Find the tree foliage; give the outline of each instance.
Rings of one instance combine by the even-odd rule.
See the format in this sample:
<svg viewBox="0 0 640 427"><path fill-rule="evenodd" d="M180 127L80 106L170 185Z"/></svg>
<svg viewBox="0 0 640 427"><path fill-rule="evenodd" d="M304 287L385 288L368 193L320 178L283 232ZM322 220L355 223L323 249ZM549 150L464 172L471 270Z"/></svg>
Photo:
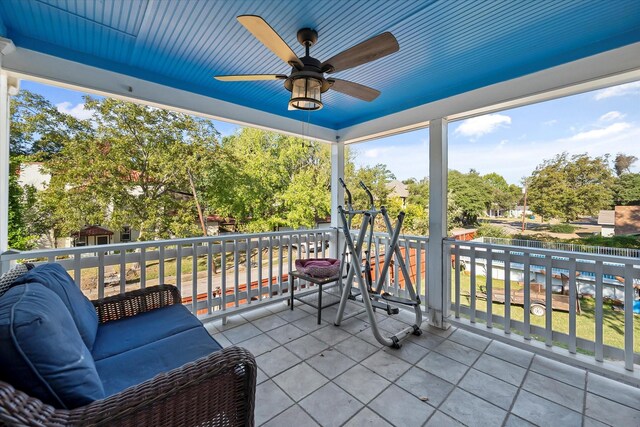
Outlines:
<svg viewBox="0 0 640 427"><path fill-rule="evenodd" d="M8 225L8 241L9 247L20 250L27 250L32 249L35 245L37 237L30 232L28 220L26 217L29 210L23 195L23 190L18 181L17 169L20 165L21 156L11 157L9 176L9 198Z"/></svg>
<svg viewBox="0 0 640 427"><path fill-rule="evenodd" d="M459 215L454 220L462 225L471 225L476 223L479 216L483 214L492 201L492 193L491 188L485 179L480 176L478 172L472 169L469 173L465 174L455 170L449 170L449 185L450 195L454 204L459 211Z"/></svg>
<svg viewBox="0 0 640 427"><path fill-rule="evenodd" d="M85 105L93 111L93 126L65 140L61 149L45 166L52 176L49 187L42 195L43 204L51 210L56 220L56 230L61 235L66 235L86 225L99 224L115 229L128 225L141 231L141 239L193 235L198 233L193 199L189 195L188 173L205 170L215 159L217 136L210 122L182 114L107 98L101 99L85 97Z"/></svg>
<svg viewBox="0 0 640 427"><path fill-rule="evenodd" d="M615 193L614 197L616 205L640 205L640 173L623 173L617 180L615 187Z"/></svg>
<svg viewBox="0 0 640 427"><path fill-rule="evenodd" d="M314 226L316 219L321 219L330 215L330 155L328 147L319 143L257 129L245 128L234 135L224 138L221 148L221 158L207 173L205 182L207 202L212 211L235 217L244 231L270 231L282 226L297 228Z"/></svg>
<svg viewBox="0 0 640 427"><path fill-rule="evenodd" d="M554 217L568 221L576 219L579 215L595 215L600 210L611 206L613 199L612 188L614 181L613 175L609 165L607 156L590 158L587 154L582 154L570 156L565 152L545 161L534 170L528 184L528 202L533 212L547 218Z"/></svg>
<svg viewBox="0 0 640 427"><path fill-rule="evenodd" d="M635 156L631 155L626 155L622 153L618 153L615 158L614 163L614 168L617 176L620 177L625 173L630 173L630 167L639 159Z"/></svg>
<svg viewBox="0 0 640 427"><path fill-rule="evenodd" d="M521 188L515 185L509 185L503 177L496 173L490 173L483 176L482 177L490 191L490 200L487 206L487 210L491 209L496 210L509 210L514 209L521 196Z"/></svg>
<svg viewBox="0 0 640 427"><path fill-rule="evenodd" d="M47 158L60 151L66 141L79 133L85 132L90 126L88 121L79 120L71 115L60 112L53 104L41 95L22 89L17 96L11 98L10 109L10 152L15 155L40 153L40 158Z"/></svg>

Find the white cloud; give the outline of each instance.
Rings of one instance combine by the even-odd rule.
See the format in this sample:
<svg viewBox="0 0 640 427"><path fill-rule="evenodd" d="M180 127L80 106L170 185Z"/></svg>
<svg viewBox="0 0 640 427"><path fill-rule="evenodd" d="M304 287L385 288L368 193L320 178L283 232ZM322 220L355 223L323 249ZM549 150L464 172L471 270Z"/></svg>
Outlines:
<svg viewBox="0 0 640 427"><path fill-rule="evenodd" d="M370 150L365 150L364 155L365 157L370 158L378 158L380 153L380 149L368 149Z"/></svg>
<svg viewBox="0 0 640 427"><path fill-rule="evenodd" d="M640 140L640 127L626 123L603 128L577 134L570 138L529 141L519 141L511 140L505 147L498 143L489 147L485 144L471 144L467 142L461 142L449 146L449 168L465 172L472 168L483 174L494 172L498 172L510 183L518 184L521 177L529 175L543 160L552 158L556 155L565 151L570 155L587 153L591 157L613 154L620 151L640 158L640 145L634 142ZM633 170L640 172L640 164Z"/></svg>
<svg viewBox="0 0 640 427"><path fill-rule="evenodd" d="M594 100L600 100L612 97L621 96L632 94L640 94L640 82L633 82L629 83L604 89L596 92L594 96Z"/></svg>
<svg viewBox="0 0 640 427"><path fill-rule="evenodd" d="M611 111L599 117L599 121L605 122L608 121L623 120L626 116L626 114L621 113L617 111Z"/></svg>
<svg viewBox="0 0 640 427"><path fill-rule="evenodd" d="M571 141L579 141L600 140L611 137L621 132L630 128L631 126L629 123L619 122L610 125L604 128L587 131L578 133L564 140Z"/></svg>
<svg viewBox="0 0 640 427"><path fill-rule="evenodd" d="M547 126L551 126L557 124L558 122L558 120L554 119L553 119L543 122L543 125Z"/></svg>
<svg viewBox="0 0 640 427"><path fill-rule="evenodd" d="M491 133L500 128L511 124L511 117L500 114L491 114L483 116L477 117L465 120L456 129L454 133L469 137L475 138Z"/></svg>
<svg viewBox="0 0 640 427"><path fill-rule="evenodd" d="M74 106L71 102L66 101L55 105L57 110L62 113L68 114L78 119L83 120L91 118L92 114L92 110L85 109L83 103L80 103Z"/></svg>

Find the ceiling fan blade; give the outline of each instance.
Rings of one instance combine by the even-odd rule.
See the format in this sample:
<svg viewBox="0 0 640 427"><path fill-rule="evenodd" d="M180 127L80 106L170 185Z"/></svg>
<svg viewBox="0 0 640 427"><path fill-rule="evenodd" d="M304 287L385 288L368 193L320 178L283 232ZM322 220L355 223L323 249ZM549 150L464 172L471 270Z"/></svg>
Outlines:
<svg viewBox="0 0 640 427"><path fill-rule="evenodd" d="M348 69L370 62L388 55L399 50L399 45L395 37L389 32L385 32L369 39L342 52L323 62L321 66L322 70L327 73L331 73Z"/></svg>
<svg viewBox="0 0 640 427"><path fill-rule="evenodd" d="M331 89L335 90L342 93L362 100L370 102L377 98L380 94L380 91L360 84L344 80L334 79L327 79L332 84Z"/></svg>
<svg viewBox="0 0 640 427"><path fill-rule="evenodd" d="M277 74L244 74L242 75L220 75L214 76L215 79L221 81L248 81L271 80L283 80L287 79L287 75Z"/></svg>
<svg viewBox="0 0 640 427"><path fill-rule="evenodd" d="M262 17L254 15L242 15L237 17L238 21L262 43L286 63L298 69L302 69L304 66L293 50L287 44L278 34Z"/></svg>

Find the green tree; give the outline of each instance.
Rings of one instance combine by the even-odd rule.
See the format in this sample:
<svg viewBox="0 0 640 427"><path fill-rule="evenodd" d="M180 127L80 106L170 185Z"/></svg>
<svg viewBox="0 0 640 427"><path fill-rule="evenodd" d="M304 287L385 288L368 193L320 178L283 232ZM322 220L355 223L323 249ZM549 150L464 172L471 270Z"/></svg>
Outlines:
<svg viewBox="0 0 640 427"><path fill-rule="evenodd" d="M384 205L388 205L388 200L391 190L387 187L387 183L395 179L395 177L392 172L388 170L387 166L383 164L377 164L374 166L365 166L356 169L354 165L347 167L345 164L345 182L353 197L353 204L356 209L368 209L370 205L369 197L359 184L362 181L369 189L373 196L376 207Z"/></svg>
<svg viewBox="0 0 640 427"><path fill-rule="evenodd" d="M8 224L8 243L10 248L21 250L28 250L34 248L37 239L37 235L33 235L30 231L25 217L28 211L28 207L24 199L23 188L19 185L17 171L20 166L20 162L23 156L15 156L10 159L9 184L9 201Z"/></svg>
<svg viewBox="0 0 640 427"><path fill-rule="evenodd" d="M409 194L407 198L407 203L422 206L426 209L429 204L429 182L428 178L424 178L420 180L411 179L404 182L407 187Z"/></svg>
<svg viewBox="0 0 640 427"><path fill-rule="evenodd" d="M41 153L39 158L49 158L51 154L59 152L67 140L79 133L86 132L90 125L88 120L80 120L68 114L62 113L43 96L26 90L21 90L17 96L11 98L10 109L10 150L13 155Z"/></svg>
<svg viewBox="0 0 640 427"><path fill-rule="evenodd" d="M616 205L640 205L640 173L624 173L618 177L615 187L615 193L614 197Z"/></svg>
<svg viewBox="0 0 640 427"><path fill-rule="evenodd" d="M613 199L612 187L614 180L607 156L592 158L585 154L570 156L565 152L545 161L536 168L529 179L528 190L528 202L533 212L547 218L555 217L568 221L576 219L579 215L594 215L601 209L611 206Z"/></svg>
<svg viewBox="0 0 640 427"><path fill-rule="evenodd" d="M510 210L515 207L520 197L520 188L514 185L509 185L503 177L496 173L491 173L483 176L482 178L485 182L490 190L491 194L491 199L486 209L501 210Z"/></svg>
<svg viewBox="0 0 640 427"><path fill-rule="evenodd" d="M492 195L490 187L484 179L473 168L469 173L465 174L455 170L449 171L449 187L451 199L460 213L456 221L463 225L471 225L476 223L479 216L483 214L490 203Z"/></svg>
<svg viewBox="0 0 640 427"><path fill-rule="evenodd" d="M631 155L626 155L622 153L618 153L615 158L614 163L614 168L617 176L619 177L626 173L630 173L630 167L639 159L635 156Z"/></svg>
<svg viewBox="0 0 640 427"><path fill-rule="evenodd" d="M209 121L169 111L116 100L85 97L85 106L94 111L93 126L65 141L57 154L45 166L52 176L49 188L43 193L42 203L50 209L56 221L56 232L65 235L87 224L101 224L116 230L127 224L141 231L140 239L151 239L159 237L199 235L193 198L190 196L188 178L190 172L197 182L204 172L215 160L217 134Z"/></svg>
<svg viewBox="0 0 640 427"><path fill-rule="evenodd" d="M256 129L246 128L233 135L223 139L220 159L211 169L207 179L207 199L209 207L214 211L235 217L240 223L241 229L248 231L270 231L282 226L297 228L314 226L317 219L330 215L330 156L329 147L302 139Z"/></svg>

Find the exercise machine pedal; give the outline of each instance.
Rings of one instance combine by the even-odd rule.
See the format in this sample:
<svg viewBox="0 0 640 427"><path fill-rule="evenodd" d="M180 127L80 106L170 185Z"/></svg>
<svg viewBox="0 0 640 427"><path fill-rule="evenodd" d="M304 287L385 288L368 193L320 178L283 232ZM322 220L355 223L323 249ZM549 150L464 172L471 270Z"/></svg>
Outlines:
<svg viewBox="0 0 640 427"><path fill-rule="evenodd" d="M394 296L387 292L383 292L381 296L382 296L382 299L386 301L390 301L397 304L407 305L413 307L417 305L420 305L420 298L417 298L414 300L407 298L398 297Z"/></svg>
<svg viewBox="0 0 640 427"><path fill-rule="evenodd" d="M372 307L375 308L381 309L386 311L388 315L394 315L399 313L399 308L391 306L389 304L375 300L372 299L371 302Z"/></svg>

